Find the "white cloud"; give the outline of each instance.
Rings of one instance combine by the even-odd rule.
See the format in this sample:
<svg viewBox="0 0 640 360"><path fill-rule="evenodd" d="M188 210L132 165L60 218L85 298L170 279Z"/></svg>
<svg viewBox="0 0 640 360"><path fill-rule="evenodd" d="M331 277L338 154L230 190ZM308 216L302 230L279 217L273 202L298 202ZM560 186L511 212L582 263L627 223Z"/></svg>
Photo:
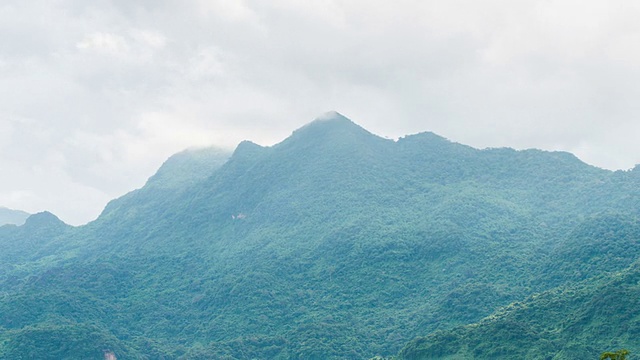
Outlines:
<svg viewBox="0 0 640 360"><path fill-rule="evenodd" d="M214 47L210 46L200 49L198 49L189 60L183 72L189 80L196 82L206 81L226 76L230 70L227 63L223 59L224 56L220 50Z"/></svg>
<svg viewBox="0 0 640 360"><path fill-rule="evenodd" d="M250 23L256 23L259 21L259 17L248 5L244 0L195 0L197 11L202 15L211 16L233 22Z"/></svg>
<svg viewBox="0 0 640 360"><path fill-rule="evenodd" d="M93 50L101 53L105 53L115 55L128 51L129 46L124 38L115 34L98 32L96 33L86 35L77 45L78 48L84 50Z"/></svg>
<svg viewBox="0 0 640 360"><path fill-rule="evenodd" d="M132 38L138 42L144 45L148 46L152 48L163 48L166 44L167 40L163 34L154 31L148 30L134 29L130 32Z"/></svg>

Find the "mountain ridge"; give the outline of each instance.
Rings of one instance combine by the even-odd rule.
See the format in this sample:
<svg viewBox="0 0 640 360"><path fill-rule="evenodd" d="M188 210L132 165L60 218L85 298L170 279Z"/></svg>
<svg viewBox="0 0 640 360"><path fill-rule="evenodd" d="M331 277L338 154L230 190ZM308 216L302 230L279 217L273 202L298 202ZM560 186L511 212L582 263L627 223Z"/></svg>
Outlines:
<svg viewBox="0 0 640 360"><path fill-rule="evenodd" d="M607 272L589 252L572 253L575 242L609 250L608 244L590 236L609 233L611 224L621 227L618 246L629 248L629 255L614 257L620 247L611 247L611 259L625 264L640 252L632 243L639 206L637 180L629 174L598 169L560 154L508 149L478 150L426 132L394 141L375 136L344 117L332 114L297 131L277 145L264 147L245 141L233 153L187 152L171 157L143 187L110 202L98 219L87 225L49 234L37 257L8 257L0 275L0 340L0 359L22 357L43 358L44 348L25 340L40 333L57 339L80 338L69 348L57 354L71 358L85 355L97 341L127 358L327 359L360 358L397 353L411 338L482 320L498 308L558 286L603 275ZM556 247L567 263L589 264L591 272L580 278L574 266L552 266ZM628 216L630 221L589 221L608 213ZM23 255L33 252L17 234L16 251Z"/></svg>

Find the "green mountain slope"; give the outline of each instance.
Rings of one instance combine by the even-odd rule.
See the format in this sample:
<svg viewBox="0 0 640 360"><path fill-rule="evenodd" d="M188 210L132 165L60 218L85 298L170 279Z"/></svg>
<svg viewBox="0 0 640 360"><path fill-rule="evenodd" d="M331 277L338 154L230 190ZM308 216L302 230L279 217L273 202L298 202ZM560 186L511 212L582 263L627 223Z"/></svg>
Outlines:
<svg viewBox="0 0 640 360"><path fill-rule="evenodd" d="M84 358L96 343L124 358L333 359L359 359L395 353L413 337L481 320L501 306L567 283L597 276L609 272L588 249L599 246L613 254L623 247L629 254L613 257L623 269L638 255L637 248L599 243L584 226L592 219L620 218L621 224L635 223L640 207L638 170L615 173L586 165L568 153L502 149L479 150L451 142L432 133L413 134L395 142L375 136L337 113L299 129L282 142L269 148L243 141L231 156L215 151L174 155L144 187L111 202L95 222L57 234L52 233L37 251L47 257L6 259L6 272L0 283L0 358L12 359L25 354L43 358L52 352L58 358ZM556 254L594 263L588 269L555 263ZM49 332L56 339L77 339L62 350L61 342L43 343L28 340ZM591 242L573 258L572 248L586 240ZM633 238L623 231L613 237Z"/></svg>
<svg viewBox="0 0 640 360"><path fill-rule="evenodd" d="M0 274L5 274L20 264L31 264L36 263L44 258L52 256L57 256L58 248L54 244L56 239L60 238L70 233L72 227L64 223L54 215L48 212L42 212L28 217L23 225L19 226L11 225L7 225L0 227L0 247L3 249L0 252Z"/></svg>
<svg viewBox="0 0 640 360"><path fill-rule="evenodd" d="M546 261L541 261L540 278L536 280L548 284L569 284L536 294L521 302L515 302L475 324L439 332L412 341L401 352L400 359L579 359L597 358L606 349L628 348L637 352L640 348L634 336L638 331L640 270L637 260L640 246L640 223L637 218L625 215L604 214L587 219L575 229L565 241L557 244Z"/></svg>
<svg viewBox="0 0 640 360"><path fill-rule="evenodd" d="M640 266L635 264L620 272L537 294L521 302L516 302L475 324L440 332L412 341L401 352L398 358L408 360L435 359L597 359L602 352L614 349L626 348L636 355L640 349L637 338L640 333Z"/></svg>

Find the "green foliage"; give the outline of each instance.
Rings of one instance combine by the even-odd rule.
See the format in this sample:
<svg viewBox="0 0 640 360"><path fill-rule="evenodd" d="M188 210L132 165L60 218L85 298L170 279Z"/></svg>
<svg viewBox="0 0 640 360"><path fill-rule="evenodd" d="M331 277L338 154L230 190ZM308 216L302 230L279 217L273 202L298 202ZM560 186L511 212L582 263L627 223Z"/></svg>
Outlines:
<svg viewBox="0 0 640 360"><path fill-rule="evenodd" d="M121 358L140 359L141 356L107 332L95 326L82 324L60 324L42 323L35 326L26 326L18 330L8 331L4 334L7 339L0 354L5 359L25 360L30 359L56 360L69 359L98 359L103 358L105 352L116 352Z"/></svg>
<svg viewBox="0 0 640 360"><path fill-rule="evenodd" d="M630 353L627 349L623 349L613 352L605 352L601 354L600 359L601 360L608 360L606 359L613 360L626 360L626 356Z"/></svg>
<svg viewBox="0 0 640 360"><path fill-rule="evenodd" d="M583 348L593 340L586 336L559 348L543 318L562 322L567 312L582 320L570 324L597 328L573 306L588 298L568 284L603 278L630 265L638 255L638 193L640 178L633 173L615 173L588 166L569 154L505 149L476 150L428 133L409 136L396 142L376 137L344 118L306 125L280 144L266 148L244 141L227 161L218 151L188 152L173 156L144 187L111 202L97 221L72 229L49 218L19 227L0 227L0 358L45 358L53 353L60 358L94 358L107 348L119 358L180 359L363 359L394 354L415 336L432 334L430 338L410 344L407 348L443 357L463 351L466 356L492 358L521 354L523 358L538 359ZM539 292L550 310L475 327L483 334L476 336L462 324L478 322L499 308ZM599 311L611 296L628 296L635 290L623 287L594 298L593 311ZM636 302L629 300L606 315L633 315ZM597 331L606 347L615 345L616 332ZM503 340L499 345L482 340L494 335Z"/></svg>
<svg viewBox="0 0 640 360"><path fill-rule="evenodd" d="M640 263L635 263L624 271L561 287L534 295L522 302L513 303L478 323L436 333L410 342L400 353L400 359L444 359L453 356L476 358L493 358L497 356L506 359L529 359L548 358L559 359L594 358L599 355L598 349L623 345L633 345L635 351L635 339L640 331Z"/></svg>

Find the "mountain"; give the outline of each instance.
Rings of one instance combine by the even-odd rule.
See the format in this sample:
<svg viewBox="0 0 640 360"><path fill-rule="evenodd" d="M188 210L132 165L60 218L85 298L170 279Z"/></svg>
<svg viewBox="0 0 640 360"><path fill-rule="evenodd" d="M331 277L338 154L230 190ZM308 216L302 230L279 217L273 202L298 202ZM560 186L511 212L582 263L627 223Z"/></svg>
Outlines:
<svg viewBox="0 0 640 360"><path fill-rule="evenodd" d="M619 272L557 288L531 296L523 301L510 304L478 323L435 333L412 341L399 353L399 358L409 360L432 359L489 359L493 358L508 359L597 359L603 351L626 348L636 355L640 350L637 340L640 329L640 265L635 261L631 266Z"/></svg>
<svg viewBox="0 0 640 360"><path fill-rule="evenodd" d="M143 188L135 190L119 198L109 202L97 220L87 226L82 237L95 237L95 245L102 244L114 250L114 238L128 239L134 233L139 231L144 237L152 234L163 225L173 228L181 228L164 221L164 217L173 212L182 212L188 217L190 212L189 208L191 200L186 198L193 195L189 193L200 185L228 160L231 154L223 149L213 148L190 149L171 156L147 182ZM126 243L122 243L123 251L130 246ZM93 248L94 253L101 250ZM106 232L111 235L105 237Z"/></svg>
<svg viewBox="0 0 640 360"><path fill-rule="evenodd" d="M640 317L639 296L640 265L637 260L640 252L640 223L636 217L619 214L603 214L585 219L565 240L554 247L551 252L552 256L541 262L540 276L538 280L548 284L564 284L550 290L532 295L526 299L512 303L477 323L431 334L411 341L399 354L399 359L487 359L491 358L512 359L581 359L596 358L606 349L630 348L636 354L640 349L633 337L640 329L637 321Z"/></svg>
<svg viewBox="0 0 640 360"><path fill-rule="evenodd" d="M0 207L0 226L8 224L17 225L22 225L25 221L29 215L29 214L23 211L9 209L4 207Z"/></svg>
<svg viewBox="0 0 640 360"><path fill-rule="evenodd" d="M3 249L0 253L0 269L3 273L8 268L12 268L17 264L23 261L34 261L40 258L54 254L57 250L48 248L53 240L66 234L70 231L72 227L59 220L56 216L48 212L41 212L28 217L23 225L19 226L11 225L7 225L0 227L0 245Z"/></svg>
<svg viewBox="0 0 640 360"><path fill-rule="evenodd" d="M590 166L568 153L533 150L494 149L478 150L430 133L413 134L395 141L377 137L338 113L331 113L297 130L280 143L267 148L245 140L230 154L213 149L183 152L170 158L145 186L109 203L96 221L77 228L63 227L39 237L35 250L25 245L37 237L16 226L9 235L0 231L0 244L7 244L21 256L6 259L0 279L0 359L37 358L101 358L105 349L127 359L358 359L395 354L414 338L480 321L502 307L552 289L597 279L630 266L638 255L635 225L640 214L640 170L613 172Z"/></svg>

